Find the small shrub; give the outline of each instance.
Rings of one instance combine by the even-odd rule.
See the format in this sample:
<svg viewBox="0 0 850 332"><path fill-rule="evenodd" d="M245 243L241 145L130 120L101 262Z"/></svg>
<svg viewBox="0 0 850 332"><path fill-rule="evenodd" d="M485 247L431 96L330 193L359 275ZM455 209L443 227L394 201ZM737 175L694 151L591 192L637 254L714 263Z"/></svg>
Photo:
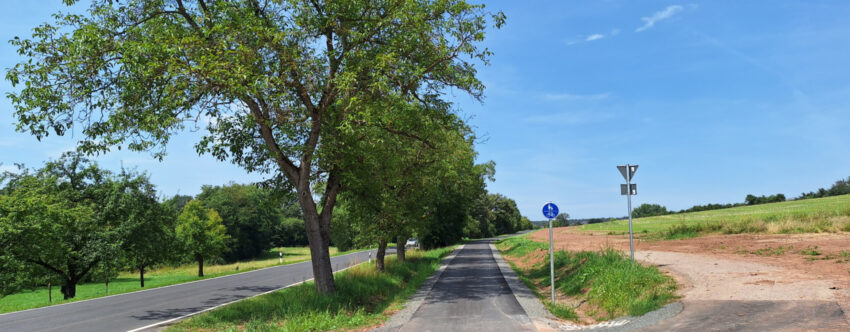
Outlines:
<svg viewBox="0 0 850 332"><path fill-rule="evenodd" d="M808 247L800 251L800 254L810 256L816 256L821 255L821 253L818 249L818 246L813 246L815 247Z"/></svg>

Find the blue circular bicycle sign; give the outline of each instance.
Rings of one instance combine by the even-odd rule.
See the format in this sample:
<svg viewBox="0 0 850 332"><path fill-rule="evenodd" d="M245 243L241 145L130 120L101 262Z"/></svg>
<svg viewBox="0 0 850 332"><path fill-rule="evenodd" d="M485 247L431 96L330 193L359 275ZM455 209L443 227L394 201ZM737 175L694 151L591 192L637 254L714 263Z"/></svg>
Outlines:
<svg viewBox="0 0 850 332"><path fill-rule="evenodd" d="M550 202L546 204L543 207L542 211L544 216L550 219L555 218L558 214L559 211L557 206L553 203Z"/></svg>

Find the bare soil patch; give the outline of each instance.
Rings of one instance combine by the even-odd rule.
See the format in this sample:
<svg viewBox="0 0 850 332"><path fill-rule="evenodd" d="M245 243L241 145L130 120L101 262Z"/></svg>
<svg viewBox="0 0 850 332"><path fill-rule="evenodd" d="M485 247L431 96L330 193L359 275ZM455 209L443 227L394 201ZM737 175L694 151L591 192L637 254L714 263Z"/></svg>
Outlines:
<svg viewBox="0 0 850 332"><path fill-rule="evenodd" d="M680 291L684 301L723 300L750 301L835 301L842 307L846 318L850 321L850 240L849 233L827 234L759 235L755 234L713 235L683 240L647 241L637 237L635 241L636 259L655 265L674 276L682 286ZM610 235L581 232L568 228L556 228L554 234L555 250L597 250L609 247L625 251L629 250L628 235ZM539 231L530 235L534 240L548 242L548 231Z"/></svg>

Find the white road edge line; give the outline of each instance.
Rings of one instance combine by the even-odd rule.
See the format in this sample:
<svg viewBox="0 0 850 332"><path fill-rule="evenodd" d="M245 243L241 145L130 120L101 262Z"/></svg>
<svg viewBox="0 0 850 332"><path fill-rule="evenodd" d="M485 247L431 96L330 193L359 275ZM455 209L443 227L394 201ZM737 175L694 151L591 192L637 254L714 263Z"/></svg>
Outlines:
<svg viewBox="0 0 850 332"><path fill-rule="evenodd" d="M83 300L64 303L53 305L10 312L0 314L0 316L15 314L31 311L40 310L58 307L66 305L81 303L91 301L99 300L112 297L144 292L163 289L165 288L189 284L199 282L235 276L248 273L269 269L287 266L293 266L299 264L310 263L312 260L307 260L301 262L281 264L258 269L211 278L202 279L198 280L151 288L129 292L104 296ZM368 249L337 256L332 256L332 258L337 257L342 257L377 249Z"/></svg>
<svg viewBox="0 0 850 332"><path fill-rule="evenodd" d="M182 316L159 322L131 330L126 331L128 332L138 332L143 330L183 319L228 305L237 302L259 296L268 294L276 291L295 286L314 280L314 277L309 279L305 280L276 289L265 292L248 297L236 300L221 304L199 311ZM362 264L371 261L367 259L367 261L356 264L334 272L334 274L345 271L350 268L358 266Z"/></svg>

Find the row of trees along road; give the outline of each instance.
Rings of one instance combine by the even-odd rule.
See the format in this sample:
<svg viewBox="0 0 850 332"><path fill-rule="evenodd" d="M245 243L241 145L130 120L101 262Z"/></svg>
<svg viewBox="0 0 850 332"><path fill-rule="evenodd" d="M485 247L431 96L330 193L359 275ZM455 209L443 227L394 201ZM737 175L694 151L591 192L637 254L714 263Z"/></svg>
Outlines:
<svg viewBox="0 0 850 332"><path fill-rule="evenodd" d="M372 145L380 145L379 130L386 135L416 138L409 128L393 121L398 117L421 117L423 122L438 121L451 109L442 98L446 90L464 91L476 98L482 97L484 86L476 76L476 63L487 63L491 51L480 47L489 23L501 27L505 18L502 13L491 14L481 5L473 5L461 0L391 1L358 0L328 1L179 0L175 1L93 1L86 14L56 13L53 23L35 27L32 38L11 40L24 60L9 70L6 77L19 91L8 94L15 109L19 129L41 138L76 126L83 137L78 148L87 153L102 153L121 146L134 151L149 151L161 159L171 135L197 124L199 118L210 119L206 136L197 143L196 149L253 171L270 174L269 186L291 185L297 193L309 242L316 290L327 295L335 291L328 250L334 209L349 173L360 174L347 168L372 155ZM437 136L421 141L442 140L449 136ZM399 112L387 118L381 114ZM425 112L402 110L408 107ZM360 140L371 144L352 144Z"/></svg>
<svg viewBox="0 0 850 332"><path fill-rule="evenodd" d="M59 160L49 162L42 168L33 172L21 168L18 173L5 172L0 179L0 238L0 294L8 294L23 288L29 288L49 283L61 284L61 292L66 300L76 295L76 285L82 281L95 279L107 281L116 276L121 269L130 268L139 271L141 287L144 287L144 274L147 268L165 261L179 259L181 252L192 253L202 267L203 259L213 257L223 249L223 243L227 238L216 212L211 209L204 211L193 200L181 214L158 201L154 187L146 176L123 170L118 175L104 170L77 153L66 153Z"/></svg>
<svg viewBox="0 0 850 332"><path fill-rule="evenodd" d="M0 244L0 295L51 284L60 284L67 299L74 296L76 285L82 282L105 282L106 286L121 271L138 271L141 288L145 283L145 272L157 266L197 262L199 276L204 276L204 263L221 260L231 262L261 257L273 246L302 246L308 243L294 191L280 193L254 185L230 184L223 186L204 186L196 197L178 195L158 203L156 191L145 175L123 170L117 174L104 170L77 153L67 153L60 160L48 162L42 169L3 173L0 188ZM404 240L411 235L420 235L422 247L429 248L457 242L462 237L477 238L532 228L530 222L519 214L514 201L501 195L487 193L484 180L494 176L493 163L473 164L472 137L464 137L463 131L447 131L462 148L398 141L394 148L415 150L414 157L423 160L399 170L391 169L404 163L373 160L363 163L370 166L351 168L365 173L359 177L367 180L349 185L351 189L343 192L332 230L332 244L343 250L379 244L378 267L383 268L387 242L398 241L399 259L404 259ZM391 177L393 171L410 172L411 176Z"/></svg>

